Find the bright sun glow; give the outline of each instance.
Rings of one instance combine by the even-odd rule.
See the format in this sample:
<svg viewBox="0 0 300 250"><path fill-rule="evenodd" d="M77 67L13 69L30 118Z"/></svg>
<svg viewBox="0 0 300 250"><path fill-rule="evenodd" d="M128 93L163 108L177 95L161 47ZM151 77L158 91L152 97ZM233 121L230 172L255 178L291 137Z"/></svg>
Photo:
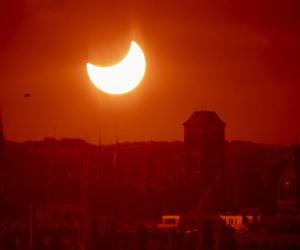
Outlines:
<svg viewBox="0 0 300 250"><path fill-rule="evenodd" d="M93 65L94 64L87 63L87 70L89 77L95 86L101 90L107 93L114 94L123 94L128 92L134 89L139 84L143 77L145 72L146 64L145 58L142 50L136 42L132 41L130 49L128 53L122 61L112 66L105 67L101 67Z"/></svg>

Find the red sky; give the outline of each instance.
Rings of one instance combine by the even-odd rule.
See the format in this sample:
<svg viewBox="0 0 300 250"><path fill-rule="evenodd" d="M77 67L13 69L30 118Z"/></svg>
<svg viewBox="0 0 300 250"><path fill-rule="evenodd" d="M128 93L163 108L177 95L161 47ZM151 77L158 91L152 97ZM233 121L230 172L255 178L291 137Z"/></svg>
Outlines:
<svg viewBox="0 0 300 250"><path fill-rule="evenodd" d="M100 126L103 143L113 143L117 129L121 141L161 140L183 139L182 123L196 110L215 110L227 124L226 135L227 140L239 139L259 142L289 144L300 137L300 2L296 0L277 0L163 1L154 1L44 0L15 0L0 2L0 95L6 139L19 141L40 139L46 136L83 138L90 142L97 142ZM144 50L147 62L146 76L140 86L131 93L121 96L111 96L98 91L90 82L87 76L85 65L87 61L101 65L113 64L125 56L131 40L136 40ZM31 92L31 98L23 98L25 92Z"/></svg>

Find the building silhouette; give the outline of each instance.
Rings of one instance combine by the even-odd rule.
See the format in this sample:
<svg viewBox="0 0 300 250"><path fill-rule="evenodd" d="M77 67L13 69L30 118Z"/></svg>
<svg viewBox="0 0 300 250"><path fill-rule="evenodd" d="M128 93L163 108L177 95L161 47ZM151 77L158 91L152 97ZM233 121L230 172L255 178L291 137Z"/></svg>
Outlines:
<svg viewBox="0 0 300 250"><path fill-rule="evenodd" d="M219 192L222 181L222 173L225 166L225 124L214 111L196 111L191 116L183 125L184 127L184 143L185 165L185 179L189 200L185 203L189 203L191 208L193 207L195 213L200 213L204 210L214 210L218 209L220 201L220 194Z"/></svg>

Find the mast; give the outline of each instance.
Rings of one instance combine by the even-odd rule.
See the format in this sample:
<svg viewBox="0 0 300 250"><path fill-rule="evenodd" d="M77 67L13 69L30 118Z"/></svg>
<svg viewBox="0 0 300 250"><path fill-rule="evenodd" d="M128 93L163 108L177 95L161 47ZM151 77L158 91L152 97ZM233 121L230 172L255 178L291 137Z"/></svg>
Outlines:
<svg viewBox="0 0 300 250"><path fill-rule="evenodd" d="M100 178L100 168L102 164L102 142L101 131L99 128L99 132L98 147L98 163L96 167L96 180L99 180Z"/></svg>
<svg viewBox="0 0 300 250"><path fill-rule="evenodd" d="M118 152L119 148L118 135L116 135L115 149L113 157L113 180L115 184L119 184L119 177L118 160Z"/></svg>

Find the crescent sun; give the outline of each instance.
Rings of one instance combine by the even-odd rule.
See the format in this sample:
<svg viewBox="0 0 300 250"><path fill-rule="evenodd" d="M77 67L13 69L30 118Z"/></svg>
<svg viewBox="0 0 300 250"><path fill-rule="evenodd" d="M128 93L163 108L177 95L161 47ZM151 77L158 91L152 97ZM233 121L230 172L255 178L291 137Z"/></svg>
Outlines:
<svg viewBox="0 0 300 250"><path fill-rule="evenodd" d="M87 63L87 69L88 75L93 84L99 89L107 93L112 94L123 94L128 92L132 90L138 86L142 79L144 75L146 67L146 63L144 54L142 50L136 42L132 41L130 48L126 56L118 63L114 65L106 67L102 67Z"/></svg>

